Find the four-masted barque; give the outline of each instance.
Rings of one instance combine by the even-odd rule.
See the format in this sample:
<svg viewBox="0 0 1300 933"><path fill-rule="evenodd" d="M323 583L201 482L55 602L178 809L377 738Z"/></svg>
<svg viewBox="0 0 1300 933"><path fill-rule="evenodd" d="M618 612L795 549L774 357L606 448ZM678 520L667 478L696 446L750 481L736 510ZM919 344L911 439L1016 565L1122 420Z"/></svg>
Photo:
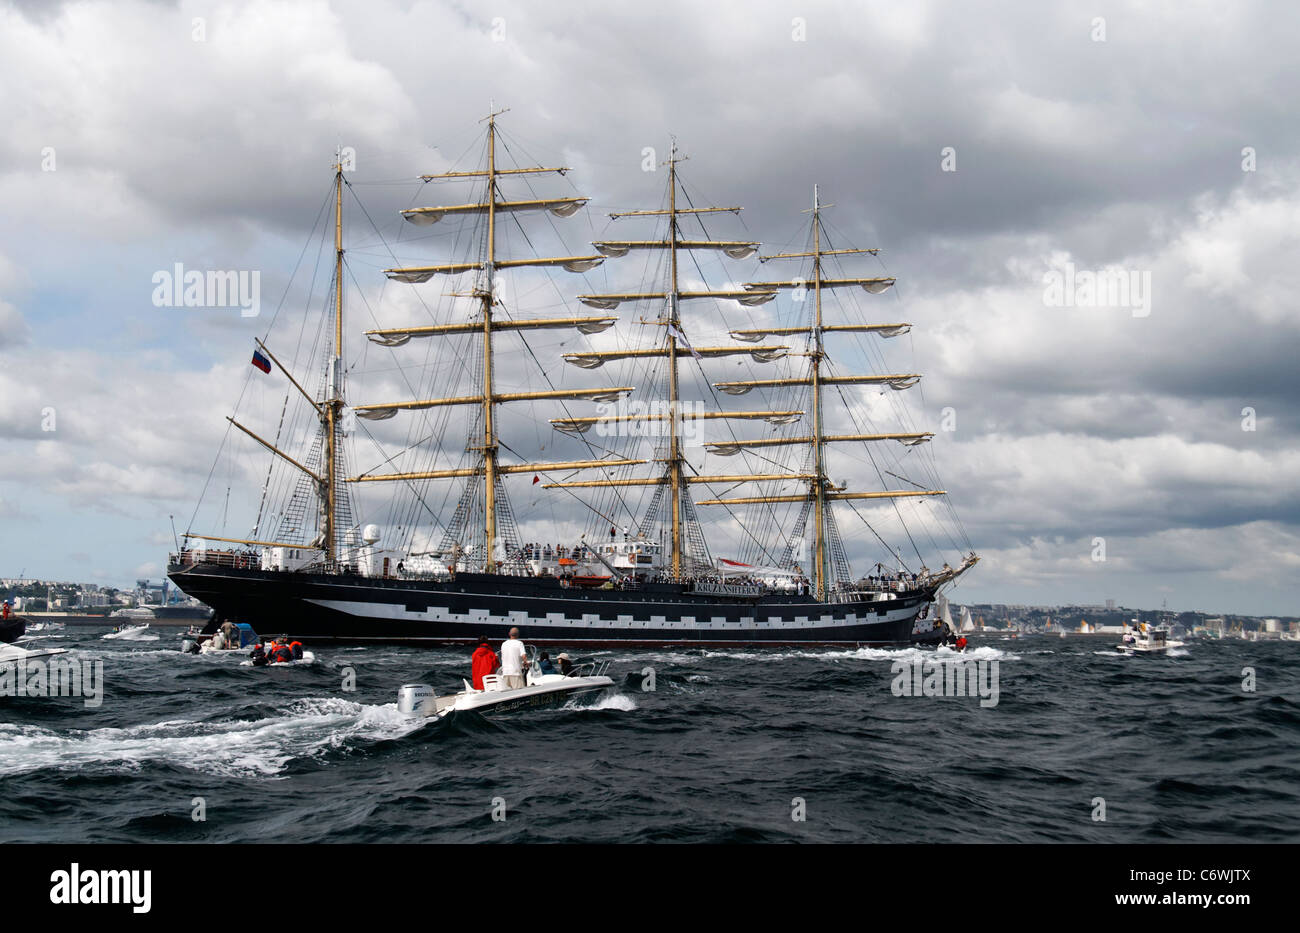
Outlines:
<svg viewBox="0 0 1300 933"><path fill-rule="evenodd" d="M274 437L230 417L230 426L272 457L253 529L245 538L188 529L167 571L179 588L216 609L212 627L227 619L311 641L465 643L519 626L530 643L570 645L886 645L907 643L939 590L975 564L973 551L933 572L920 560L909 570L894 548L864 576L854 578L835 516L836 503L916 501L945 494L872 463L877 477L896 476L909 488L856 490L832 482L828 465L830 445L920 445L934 435L916 430L833 433L845 413L858 424L843 387L911 388L921 376L914 373L838 373L826 344L848 334L871 340L907 333L910 324L824 320L823 297L846 288L878 294L894 285L893 277L834 274L831 265L875 249L832 248L815 191L807 249L757 256L803 272L799 276L721 288L704 286L698 253L736 262L759 254L759 242L710 238L706 225L741 208L695 206L681 182L676 144L666 162L667 192L661 207L610 214L660 231L648 239L594 240L594 255L508 256L507 241L533 243L522 221L532 213L567 218L587 204L583 196L513 196L506 189L569 169L499 165L503 147L495 112L486 119L485 166L421 177L424 182L471 183L478 197L466 203L404 210L403 217L421 231L436 223L463 226L458 261L385 269L388 279L417 288L439 275L470 283L427 322L368 330L368 341L394 355L437 342L460 368L455 389L429 393L427 386L449 384L448 367L430 366L423 398L355 403L346 397L343 210L344 164L334 165L334 262L319 389L310 393L264 340L257 341L257 368L284 374L289 404L305 410L304 455L284 452L292 437L283 416ZM598 313L522 316L503 299L505 276L542 276L556 268L580 274L635 252L648 255L646 290L580 293L575 300ZM593 338L562 357L584 373L612 364L639 377L558 389L553 368L539 364L540 382L522 386L516 368L501 369L502 347L515 340L508 359L532 358L527 339L534 331L575 331ZM529 493L555 496L585 513L586 532L546 543L522 540L506 479L530 478ZM696 347L687 332L716 330L724 302L755 309L786 292L796 299L791 325L729 329L730 344ZM514 453L505 413L520 406L546 420L559 442L579 446L585 457L532 462ZM423 419L373 468L349 476L351 428L403 419ZM396 541L384 541L379 525L353 522L360 494L378 487L413 505L398 515ZM698 509L720 509L742 541L733 559L713 558ZM775 377L717 381L707 373L717 360L785 367ZM738 458L751 469L722 473L699 472L689 449L705 456ZM461 483L449 518L430 504L430 490ZM733 408L725 401L758 390L773 402L755 409ZM687 369L702 378L704 401L684 401ZM618 317L621 305L650 310L635 322ZM767 425L772 437L737 437L754 424ZM467 433L451 427L453 414L466 418ZM730 436L706 440L714 427Z"/></svg>

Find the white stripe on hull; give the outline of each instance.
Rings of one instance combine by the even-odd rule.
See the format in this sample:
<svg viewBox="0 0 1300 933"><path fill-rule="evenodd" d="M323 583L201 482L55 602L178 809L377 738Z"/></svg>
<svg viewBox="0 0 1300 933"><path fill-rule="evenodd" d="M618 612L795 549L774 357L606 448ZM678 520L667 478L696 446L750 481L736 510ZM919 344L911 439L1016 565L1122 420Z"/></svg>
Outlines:
<svg viewBox="0 0 1300 933"><path fill-rule="evenodd" d="M424 611L410 611L401 604L307 598L306 602L355 617L395 621L451 623L473 625L495 624L528 627L535 636L549 628L588 628L596 630L635 632L644 629L668 630L712 635L722 633L753 631L828 631L861 625L885 624L914 616L918 608L892 610L882 615L869 613L860 618L853 612L837 619L827 613L814 620L804 615L789 617L767 615L761 618L743 616L739 622L728 622L719 617L700 618L687 616L678 621L669 621L664 615L653 615L647 620L634 620L630 615L620 615L612 619L602 619L598 614L588 613L574 619L555 612L544 616L532 616L523 611L514 611L504 615L491 615L486 609L457 614L446 607L431 606Z"/></svg>

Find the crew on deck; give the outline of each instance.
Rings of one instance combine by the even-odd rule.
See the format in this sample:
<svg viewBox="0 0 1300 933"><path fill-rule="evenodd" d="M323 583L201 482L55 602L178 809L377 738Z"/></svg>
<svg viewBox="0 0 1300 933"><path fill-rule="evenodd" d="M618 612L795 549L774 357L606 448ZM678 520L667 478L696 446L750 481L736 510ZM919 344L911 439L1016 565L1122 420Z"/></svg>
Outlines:
<svg viewBox="0 0 1300 933"><path fill-rule="evenodd" d="M489 639L485 636L481 636L476 649L472 656L472 673L471 682L474 689L479 690L484 690L483 677L496 671L499 665L499 659L489 646Z"/></svg>
<svg viewBox="0 0 1300 933"><path fill-rule="evenodd" d="M519 689L525 686L525 673L528 663L524 644L520 638L519 628L510 628L508 639L501 645L501 668L502 678L506 689Z"/></svg>

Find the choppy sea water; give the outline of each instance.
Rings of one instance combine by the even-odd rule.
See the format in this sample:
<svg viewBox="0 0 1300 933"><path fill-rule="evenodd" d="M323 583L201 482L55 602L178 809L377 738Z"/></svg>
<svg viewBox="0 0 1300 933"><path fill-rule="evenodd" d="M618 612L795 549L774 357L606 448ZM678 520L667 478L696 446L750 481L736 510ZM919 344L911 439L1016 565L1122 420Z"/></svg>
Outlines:
<svg viewBox="0 0 1300 933"><path fill-rule="evenodd" d="M0 697L0 842L1199 842L1300 841L1300 644L1274 642L1192 642L1169 657L1119 657L1110 637L976 638L967 658L998 672L996 706L974 697L896 696L897 662L961 660L947 650L618 650L593 653L611 663L617 691L582 705L488 717L466 712L438 722L408 721L394 707L398 685L423 681L450 692L469 671L468 650L314 646L314 664L264 670L240 665L239 658L183 655L174 629L156 629L157 640L103 640L104 629L70 629L28 643L69 648L68 660L103 662L104 694L97 708L76 697ZM1253 668L1254 691L1242 687Z"/></svg>

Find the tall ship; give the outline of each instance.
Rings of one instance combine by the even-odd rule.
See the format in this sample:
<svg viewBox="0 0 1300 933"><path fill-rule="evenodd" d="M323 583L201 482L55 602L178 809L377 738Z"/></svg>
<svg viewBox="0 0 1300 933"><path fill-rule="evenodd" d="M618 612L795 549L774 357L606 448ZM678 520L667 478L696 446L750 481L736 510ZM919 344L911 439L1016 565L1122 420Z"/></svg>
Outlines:
<svg viewBox="0 0 1300 933"><path fill-rule="evenodd" d="M593 238L589 251L565 247L564 223L590 201L572 189L554 193L571 169L519 162L492 112L472 167L420 177L420 185L463 190L400 213L414 235L392 241L374 223L344 251L344 195L357 196L338 157L331 191L333 251L325 309L277 332L278 310L256 347L242 399L264 398L235 412L198 509L169 559L168 576L184 592L215 609L210 630L227 620L312 641L436 644L500 638L513 626L538 645L900 645L934 626L927 618L936 596L978 561L939 483L933 456L919 453L934 434L916 429L899 400L922 376L885 367L878 342L906 334L910 323L872 321L875 298L896 284L892 276L856 274L843 267L879 252L832 243L816 187L800 243L766 254L757 240L717 238L710 229L737 222L742 208L706 206L683 181L676 143L664 161L643 167L668 181L657 206L612 212L604 226L631 228L632 239ZM233 481L222 499L211 478L238 474L262 483L239 536L227 530ZM378 302L344 298L366 263L380 258L387 280ZM840 526L844 520L874 560L855 574ZM439 249L434 265L398 259L398 251ZM744 276L734 270L748 259L751 272L770 266L788 274ZM902 542L891 545L879 531L887 520L901 528ZM880 363L876 372L840 370L859 358ZM314 392L298 370L318 366ZM379 396L353 398L352 379ZM374 324L350 342L352 321ZM584 277L576 290L563 284L564 272ZM226 518L198 520L204 504ZM296 349L276 335L296 330ZM266 404L273 384L284 400ZM917 543L932 547L929 568ZM741 407L749 393L765 401Z"/></svg>

